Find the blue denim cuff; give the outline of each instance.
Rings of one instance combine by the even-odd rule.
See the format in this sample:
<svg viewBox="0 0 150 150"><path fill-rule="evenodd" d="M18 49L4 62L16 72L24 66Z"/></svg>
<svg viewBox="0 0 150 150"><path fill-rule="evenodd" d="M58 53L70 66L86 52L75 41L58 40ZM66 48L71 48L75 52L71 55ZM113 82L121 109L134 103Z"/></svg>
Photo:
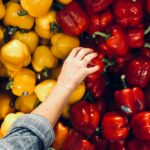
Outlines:
<svg viewBox="0 0 150 150"><path fill-rule="evenodd" d="M48 121L48 120L43 117L39 115L33 114L28 114L24 115L18 118L13 124L11 128L11 130L18 128L25 128L34 133L42 142L44 146L44 149L47 149L52 143L54 139L54 131L52 127Z"/></svg>

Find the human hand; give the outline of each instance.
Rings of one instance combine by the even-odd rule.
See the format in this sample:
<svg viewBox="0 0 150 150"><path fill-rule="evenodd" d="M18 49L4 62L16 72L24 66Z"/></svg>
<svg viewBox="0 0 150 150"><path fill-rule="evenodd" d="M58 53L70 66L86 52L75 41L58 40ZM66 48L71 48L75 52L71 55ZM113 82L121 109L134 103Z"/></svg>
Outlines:
<svg viewBox="0 0 150 150"><path fill-rule="evenodd" d="M58 82L57 83L62 86L64 86L72 90L74 90L78 84L80 84L88 75L93 73L97 71L98 71L99 67L97 66L92 67L88 68L88 64L89 64L91 60L97 56L97 54L93 52L93 50L89 48L77 47L79 48L74 48L69 55L65 61L60 74L58 78Z"/></svg>

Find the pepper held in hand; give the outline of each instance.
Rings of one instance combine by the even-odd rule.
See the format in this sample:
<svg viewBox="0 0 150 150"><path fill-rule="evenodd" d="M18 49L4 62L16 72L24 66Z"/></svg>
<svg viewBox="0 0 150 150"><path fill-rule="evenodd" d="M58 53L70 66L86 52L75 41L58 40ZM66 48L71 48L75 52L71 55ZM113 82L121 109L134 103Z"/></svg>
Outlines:
<svg viewBox="0 0 150 150"><path fill-rule="evenodd" d="M75 129L80 133L82 133L84 135L90 135L94 133L95 132L98 125L100 119L100 115L98 110L96 106L94 104L86 102L87 101L82 101L78 103L72 107L71 112L71 118L72 124L74 128Z"/></svg>
<svg viewBox="0 0 150 150"><path fill-rule="evenodd" d="M79 35L87 29L88 25L88 18L83 10L79 4L75 1L72 2L67 5L61 10L58 12L57 17L57 22L58 24L62 29L65 33L72 35L77 36Z"/></svg>

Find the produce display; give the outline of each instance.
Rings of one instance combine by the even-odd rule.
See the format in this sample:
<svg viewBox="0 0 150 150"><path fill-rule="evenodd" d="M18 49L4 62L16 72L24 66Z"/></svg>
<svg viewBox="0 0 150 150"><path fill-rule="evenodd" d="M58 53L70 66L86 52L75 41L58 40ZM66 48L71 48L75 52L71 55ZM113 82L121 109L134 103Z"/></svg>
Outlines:
<svg viewBox="0 0 150 150"><path fill-rule="evenodd" d="M8 132L11 126L16 119L24 114L29 113L41 103L42 103L57 83L57 79L64 61L72 49L78 46L92 48L98 55L88 65L89 68L95 65L100 66L97 72L90 75L74 90L55 127L55 140L49 149L58 150L150 150L150 0L55 0L0 0L0 138L4 137Z"/></svg>

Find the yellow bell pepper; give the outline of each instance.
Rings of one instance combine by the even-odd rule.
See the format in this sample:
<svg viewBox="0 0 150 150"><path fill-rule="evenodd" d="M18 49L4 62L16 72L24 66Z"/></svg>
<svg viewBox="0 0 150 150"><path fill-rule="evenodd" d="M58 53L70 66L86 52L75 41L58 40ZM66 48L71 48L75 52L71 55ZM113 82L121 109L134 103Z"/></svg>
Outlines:
<svg viewBox="0 0 150 150"><path fill-rule="evenodd" d="M70 118L70 106L71 105L67 104L64 109L61 115L63 118L68 119Z"/></svg>
<svg viewBox="0 0 150 150"><path fill-rule="evenodd" d="M69 99L68 104L72 105L73 104L79 101L79 99L80 101L83 96L84 96L86 89L86 87L84 83L80 83L82 84L79 84L72 94L70 98Z"/></svg>
<svg viewBox="0 0 150 150"><path fill-rule="evenodd" d="M32 16L28 15L26 11L22 9L21 5L19 3L13 2L9 2L6 6L6 11L4 19L4 24L7 26L15 26L21 29L26 29L28 30L32 28L34 24L34 18Z"/></svg>
<svg viewBox="0 0 150 150"><path fill-rule="evenodd" d="M68 4L74 0L56 0L62 4L66 5L67 4Z"/></svg>
<svg viewBox="0 0 150 150"><path fill-rule="evenodd" d="M5 15L5 7L3 3L3 0L0 0L0 19L2 19Z"/></svg>
<svg viewBox="0 0 150 150"><path fill-rule="evenodd" d="M32 94L34 92L36 81L36 75L32 70L24 68L22 68L22 69L16 72L13 79L12 85L9 87L11 88L14 95L19 96L26 96Z"/></svg>
<svg viewBox="0 0 150 150"><path fill-rule="evenodd" d="M0 41L3 41L4 37L4 33L1 27L0 28Z"/></svg>
<svg viewBox="0 0 150 150"><path fill-rule="evenodd" d="M66 125L65 127L61 122L58 122L55 127L54 129L55 135L55 139L52 145L55 150L61 150L64 143L69 133L69 129Z"/></svg>
<svg viewBox="0 0 150 150"><path fill-rule="evenodd" d="M62 66L58 66L58 67L51 69L50 74L50 79L52 79L57 80L62 68Z"/></svg>
<svg viewBox="0 0 150 150"><path fill-rule="evenodd" d="M9 77L7 68L2 64L0 66L0 77Z"/></svg>
<svg viewBox="0 0 150 150"><path fill-rule="evenodd" d="M28 47L31 54L33 53L37 46L39 42L39 38L37 34L36 33L32 31L28 32L24 32L18 31L12 36L12 39L16 39L21 41L25 43Z"/></svg>
<svg viewBox="0 0 150 150"><path fill-rule="evenodd" d="M11 127L14 122L20 117L24 115L25 114L21 112L17 112L15 115L15 113L11 113L6 116L1 126L1 131L3 136L5 136L7 134Z"/></svg>
<svg viewBox="0 0 150 150"><path fill-rule="evenodd" d="M6 67L8 69L12 71L16 71L25 66L28 66L30 64L31 60L30 52L29 51L27 46L22 42L18 40L13 40L9 42L2 47L0 53L0 57L2 62Z"/></svg>
<svg viewBox="0 0 150 150"><path fill-rule="evenodd" d="M16 99L15 104L15 108L21 112L26 113L30 113L35 107L35 105L37 101L37 97L33 92L33 94L26 96L21 96Z"/></svg>
<svg viewBox="0 0 150 150"><path fill-rule="evenodd" d="M53 0L21 0L21 5L31 16L35 17L39 17L45 15L47 13L48 13L49 10L52 4Z"/></svg>
<svg viewBox="0 0 150 150"><path fill-rule="evenodd" d="M47 46L38 46L34 52L33 54L32 61L32 66L36 72L41 72L43 69L48 68L55 68L57 65L58 61L56 57L54 56L53 55L50 50Z"/></svg>
<svg viewBox="0 0 150 150"><path fill-rule="evenodd" d="M12 108L10 108L9 103L10 105L11 97L8 95L4 94L0 94L0 120L3 120L6 116L8 114L14 111L14 109Z"/></svg>
<svg viewBox="0 0 150 150"><path fill-rule="evenodd" d="M79 39L76 37L75 37L61 33L57 33L59 34L55 34L51 39L52 46L51 50L54 56L56 56L56 57L61 59L65 59L73 48L78 47L80 44Z"/></svg>
<svg viewBox="0 0 150 150"><path fill-rule="evenodd" d="M34 91L36 95L41 102L45 100L48 96L49 94L53 89L56 85L56 81L54 80L45 80L43 81L37 85Z"/></svg>
<svg viewBox="0 0 150 150"><path fill-rule="evenodd" d="M45 15L41 17L36 18L35 23L35 30L38 35L42 38L46 39L50 39L54 34L54 33L57 31L53 29L52 26L52 25L56 23L56 11L51 10L50 12L49 12Z"/></svg>

